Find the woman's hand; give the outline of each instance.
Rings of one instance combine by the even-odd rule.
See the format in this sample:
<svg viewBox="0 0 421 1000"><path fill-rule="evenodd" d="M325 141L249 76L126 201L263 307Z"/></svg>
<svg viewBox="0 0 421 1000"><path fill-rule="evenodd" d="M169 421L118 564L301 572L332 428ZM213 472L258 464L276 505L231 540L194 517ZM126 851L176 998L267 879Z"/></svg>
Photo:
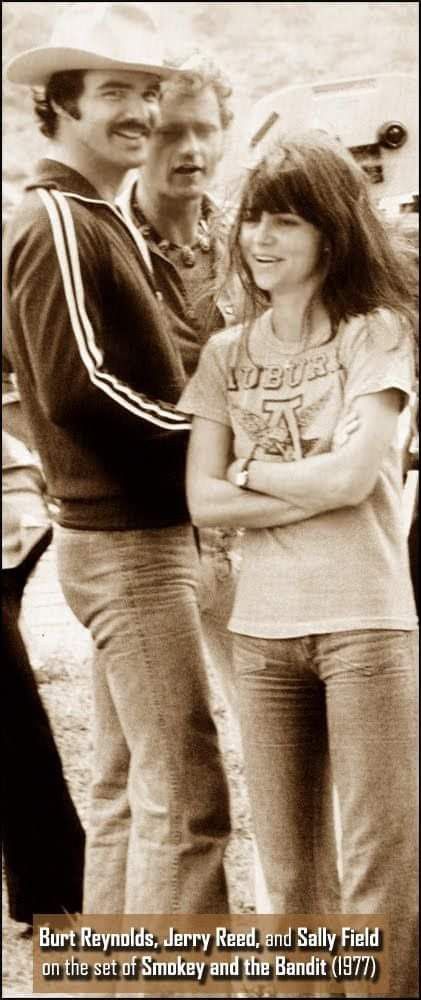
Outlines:
<svg viewBox="0 0 421 1000"><path fill-rule="evenodd" d="M334 451L338 450L346 444L351 436L360 428L360 419L358 415L355 411L350 411L340 418L334 433L332 441L332 450Z"/></svg>
<svg viewBox="0 0 421 1000"><path fill-rule="evenodd" d="M402 402L402 395L400 389L390 388L380 391L366 394L355 399L353 412L358 418L358 428L349 433L349 427L355 428L355 421L346 422L339 435L339 442L333 450L286 463L253 459L249 462L248 490L284 500L288 504L302 509L308 517L330 510L357 505L367 498L374 488L385 456L395 434ZM348 428L348 433L344 435L344 427Z"/></svg>
<svg viewBox="0 0 421 1000"><path fill-rule="evenodd" d="M332 451L338 450L346 444L354 433L360 428L360 418L355 411L351 411L341 417L335 430L332 441ZM236 476L238 472L243 471L245 458L234 459L227 469L226 478L232 485L236 485Z"/></svg>
<svg viewBox="0 0 421 1000"><path fill-rule="evenodd" d="M229 466L226 474L226 478L232 485L236 485L236 477L237 473L243 471L245 459L243 458L238 458L233 461Z"/></svg>
<svg viewBox="0 0 421 1000"><path fill-rule="evenodd" d="M233 437L231 427L195 416L190 438L187 467L187 493L192 520L197 526L266 528L284 523L285 519L302 520L303 513L281 499L267 496L237 487L233 482L235 474L244 467L244 459L232 460ZM231 478L227 480L227 467Z"/></svg>

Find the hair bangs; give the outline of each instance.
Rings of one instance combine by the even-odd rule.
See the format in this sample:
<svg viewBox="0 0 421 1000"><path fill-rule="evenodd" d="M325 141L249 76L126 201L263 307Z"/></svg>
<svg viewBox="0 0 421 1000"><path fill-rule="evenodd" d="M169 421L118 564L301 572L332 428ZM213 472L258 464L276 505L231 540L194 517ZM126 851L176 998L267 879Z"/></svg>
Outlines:
<svg viewBox="0 0 421 1000"><path fill-rule="evenodd" d="M245 179L238 213L230 238L231 267L230 275L239 278L244 290L244 314L246 322L257 317L260 311L268 306L270 296L257 285L243 255L242 224L259 222L262 214L294 214L312 224L323 237L325 256L320 294L333 326L353 316L364 315L381 308L401 314L413 329L417 294L417 272L413 247L386 226L383 219L371 203L367 179L361 168L339 142L318 131L312 130L302 135L284 138L271 148Z"/></svg>
<svg viewBox="0 0 421 1000"><path fill-rule="evenodd" d="M259 216L264 212L271 214L296 214L320 228L320 212L310 183L305 170L300 165L288 162L290 158L286 155L280 165L278 157L275 163L265 161L257 169L252 177L248 186L243 208L244 214Z"/></svg>

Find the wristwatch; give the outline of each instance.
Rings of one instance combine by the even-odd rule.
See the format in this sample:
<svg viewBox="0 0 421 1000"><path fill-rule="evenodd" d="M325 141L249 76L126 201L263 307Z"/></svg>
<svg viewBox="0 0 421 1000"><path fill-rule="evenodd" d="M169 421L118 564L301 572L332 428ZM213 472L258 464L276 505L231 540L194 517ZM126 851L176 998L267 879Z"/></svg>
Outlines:
<svg viewBox="0 0 421 1000"><path fill-rule="evenodd" d="M247 488L248 484L249 474L249 470L247 466L242 469L238 471L235 476L235 486L242 488Z"/></svg>

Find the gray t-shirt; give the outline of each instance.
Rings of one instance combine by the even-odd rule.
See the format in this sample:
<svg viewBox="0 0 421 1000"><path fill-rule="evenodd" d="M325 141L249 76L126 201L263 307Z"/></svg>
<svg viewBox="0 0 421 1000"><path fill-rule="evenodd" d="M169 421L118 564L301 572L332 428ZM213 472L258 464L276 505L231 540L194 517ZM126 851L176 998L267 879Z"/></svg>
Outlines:
<svg viewBox="0 0 421 1000"><path fill-rule="evenodd" d="M356 397L393 387L401 390L407 400L413 381L411 350L394 315L382 310L341 324L335 337L321 347L308 348L295 355L286 354L272 331L270 309L248 329L236 326L213 336L203 351L197 371L185 390L179 404L182 410L232 427L236 457L254 456L258 460L287 462L330 451L336 425ZM374 491L360 505L326 512L296 524L265 529L247 529L244 536L242 566L230 628L233 632L265 638L289 637L356 629L414 629L417 622L408 565L407 543L402 524L402 467L397 438L388 449Z"/></svg>

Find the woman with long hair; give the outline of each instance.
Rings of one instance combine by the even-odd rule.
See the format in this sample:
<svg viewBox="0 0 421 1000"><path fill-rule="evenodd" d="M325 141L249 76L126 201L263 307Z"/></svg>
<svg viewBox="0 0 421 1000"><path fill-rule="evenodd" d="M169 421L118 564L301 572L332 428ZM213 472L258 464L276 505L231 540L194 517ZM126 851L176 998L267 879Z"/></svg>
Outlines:
<svg viewBox="0 0 421 1000"><path fill-rule="evenodd" d="M415 639L417 622L410 579L406 538L401 524L402 462L397 440L398 419L413 386L411 330L415 276L410 252L392 236L371 205L364 173L339 143L315 132L281 141L247 177L232 237L232 266L245 288L246 308L244 323L215 335L204 349L198 370L181 398L180 409L195 414L188 463L188 497L195 524L245 527L240 577L231 621L246 772L258 847L274 913L321 913L324 886L315 860L317 803L323 770L329 759L338 796L342 842L341 912L387 915L390 920L391 996L416 996L415 870L416 814L416 746ZM354 412L357 428L341 442L336 431Z"/></svg>

